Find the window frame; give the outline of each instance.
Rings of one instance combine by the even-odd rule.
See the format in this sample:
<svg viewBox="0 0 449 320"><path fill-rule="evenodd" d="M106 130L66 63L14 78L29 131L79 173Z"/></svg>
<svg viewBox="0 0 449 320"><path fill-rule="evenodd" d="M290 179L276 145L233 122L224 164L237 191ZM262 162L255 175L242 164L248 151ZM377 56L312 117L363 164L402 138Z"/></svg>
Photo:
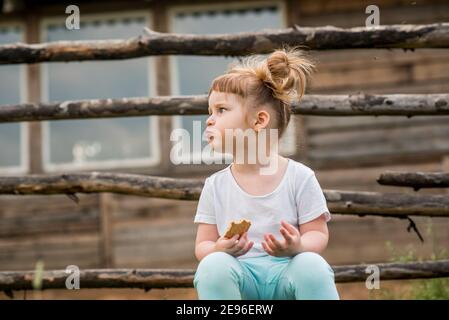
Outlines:
<svg viewBox="0 0 449 320"><path fill-rule="evenodd" d="M190 5L176 5L169 7L167 12L168 16L168 26L169 32L174 32L174 25L176 14L181 13L190 13L196 11L240 9L247 9L271 6L276 6L278 9L281 16L281 24L280 28L286 28L288 23L287 4L283 1L269 1L234 2L226 3L198 4ZM176 96L180 96L178 65L177 66L178 60L176 56L170 55L169 58L169 63L170 85L171 95ZM296 151L296 128L295 119L293 116L289 124L289 130L293 131L291 142L283 148L279 147L281 153L287 156L295 155ZM176 157L176 161L183 163L188 163L189 158L193 164L200 163L201 159L205 161L212 161L215 159L207 155L203 158L201 152L189 152L192 150L189 150L185 157ZM180 115L176 115L172 117L172 129L182 129L182 119ZM226 161L233 158L225 156ZM283 139L287 133L285 131ZM173 147L174 142L171 142Z"/></svg>
<svg viewBox="0 0 449 320"><path fill-rule="evenodd" d="M159 116L147 116L149 123L149 130L150 148L152 156L147 157L118 160L118 159L90 161L80 165L73 163L50 163L50 153L51 149L50 142L50 132L49 121L42 121L42 132L41 136L42 144L42 164L44 172L91 170L134 168L143 168L154 167L160 164L161 159L160 140ZM146 21L145 26L151 29L154 23L154 16L152 11L146 10L145 11L129 10L130 11L116 12L84 13L82 19L85 21L113 19L142 17ZM147 96L157 96L157 82L156 70L157 66L155 57L148 57L147 68L149 82ZM40 42L46 41L47 35L47 28L49 24L65 22L66 16L61 15L57 16L45 16L40 19L39 26L39 34ZM49 100L48 63L42 63L40 72L41 90L41 100L48 102Z"/></svg>
<svg viewBox="0 0 449 320"><path fill-rule="evenodd" d="M19 122L20 128L20 164L15 166L0 166L0 174L5 175L11 175L24 174L28 173L29 169L29 130L29 126L28 122ZM27 64L19 64L19 99L18 103L25 103L28 99L29 95L28 88ZM18 27L21 31L21 42L25 42L26 38L27 26L23 21L17 20L6 22L0 22L0 27L13 28Z"/></svg>

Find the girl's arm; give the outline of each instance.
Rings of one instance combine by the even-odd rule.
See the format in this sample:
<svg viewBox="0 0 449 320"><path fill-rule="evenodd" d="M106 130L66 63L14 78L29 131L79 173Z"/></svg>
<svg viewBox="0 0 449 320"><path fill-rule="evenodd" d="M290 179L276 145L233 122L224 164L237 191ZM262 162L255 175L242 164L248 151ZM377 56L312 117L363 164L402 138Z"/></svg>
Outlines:
<svg viewBox="0 0 449 320"><path fill-rule="evenodd" d="M301 236L301 241L302 251L310 251L320 253L327 247L329 235L324 213L321 216L309 222L299 225L299 229Z"/></svg>
<svg viewBox="0 0 449 320"><path fill-rule="evenodd" d="M219 237L218 230L216 224L208 224L202 223L198 225L197 234L195 244L195 255L199 262L207 255L215 251L215 246L216 242Z"/></svg>

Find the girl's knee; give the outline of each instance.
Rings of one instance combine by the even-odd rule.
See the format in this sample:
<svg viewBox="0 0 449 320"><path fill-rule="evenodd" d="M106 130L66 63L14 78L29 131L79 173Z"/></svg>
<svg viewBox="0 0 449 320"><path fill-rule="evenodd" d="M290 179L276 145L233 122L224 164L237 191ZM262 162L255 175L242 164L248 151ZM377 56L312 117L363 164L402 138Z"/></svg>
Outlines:
<svg viewBox="0 0 449 320"><path fill-rule="evenodd" d="M298 254L292 258L292 263L296 264L302 267L303 268L312 268L321 267L325 266L325 267L329 266L329 265L325 259L319 254L314 252L303 252Z"/></svg>
<svg viewBox="0 0 449 320"><path fill-rule="evenodd" d="M239 270L236 265L237 261L236 262L236 258L229 254L224 252L214 252L209 254L201 260L198 266L194 278L195 288L198 281L204 279L211 285L215 282L223 282L223 280L230 280L235 279L238 275Z"/></svg>
<svg viewBox="0 0 449 320"><path fill-rule="evenodd" d="M218 251L219 252L214 252L207 255L201 260L198 266L198 269L211 269L215 270L218 269L222 270L224 266L230 265L234 262L236 258L229 254L224 252Z"/></svg>
<svg viewBox="0 0 449 320"><path fill-rule="evenodd" d="M335 279L334 272L331 267L321 255L313 252L304 252L293 257L287 270L287 278L289 279L289 283L296 299L339 299L339 297L335 283Z"/></svg>
<svg viewBox="0 0 449 320"><path fill-rule="evenodd" d="M329 279L334 279L334 273L331 267L328 263L320 254L313 252L303 252L293 257L289 267L289 271L297 277L311 281L326 281Z"/></svg>

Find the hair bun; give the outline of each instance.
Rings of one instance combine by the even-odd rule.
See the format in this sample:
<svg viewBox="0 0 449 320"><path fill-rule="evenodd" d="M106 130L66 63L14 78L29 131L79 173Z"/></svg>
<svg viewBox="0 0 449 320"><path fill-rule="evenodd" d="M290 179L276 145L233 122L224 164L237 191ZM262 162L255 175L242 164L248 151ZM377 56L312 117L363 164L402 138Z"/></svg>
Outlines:
<svg viewBox="0 0 449 320"><path fill-rule="evenodd" d="M267 59L267 66L270 73L273 81L277 81L281 80L289 75L290 71L290 66L288 56L285 51L277 50L270 55Z"/></svg>
<svg viewBox="0 0 449 320"><path fill-rule="evenodd" d="M308 59L303 51L295 48L289 49L279 49L270 54L266 61L267 72L269 75L264 79L264 83L270 88L271 88L275 97L285 103L289 105L293 99L300 99L304 95L307 83L307 78L312 72L314 68L313 62Z"/></svg>

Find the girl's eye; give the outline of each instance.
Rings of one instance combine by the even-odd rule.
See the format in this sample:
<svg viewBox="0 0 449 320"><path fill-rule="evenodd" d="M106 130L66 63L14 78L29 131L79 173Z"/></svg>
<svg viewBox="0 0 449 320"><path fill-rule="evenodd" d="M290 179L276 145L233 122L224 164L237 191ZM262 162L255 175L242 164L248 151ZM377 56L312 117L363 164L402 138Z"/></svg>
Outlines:
<svg viewBox="0 0 449 320"><path fill-rule="evenodd" d="M221 110L227 110L224 108L219 108L219 112L221 113Z"/></svg>

